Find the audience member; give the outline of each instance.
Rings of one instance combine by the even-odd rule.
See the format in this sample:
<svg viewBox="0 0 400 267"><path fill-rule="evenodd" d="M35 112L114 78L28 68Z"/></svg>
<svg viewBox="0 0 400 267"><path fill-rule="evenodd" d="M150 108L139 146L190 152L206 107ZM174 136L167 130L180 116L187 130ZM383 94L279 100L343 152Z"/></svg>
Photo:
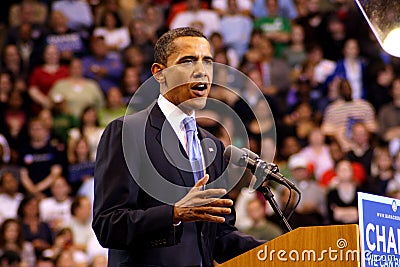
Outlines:
<svg viewBox="0 0 400 267"><path fill-rule="evenodd" d="M131 99L139 88L141 84L140 77L140 72L138 68L130 66L128 66L124 68L124 70L123 75L121 83L121 89L123 96L123 101L126 106L129 103Z"/></svg>
<svg viewBox="0 0 400 267"><path fill-rule="evenodd" d="M165 23L165 17L164 15L165 11L165 7L161 7L158 5L149 1L146 5L146 1L142 1L142 10L140 15L135 16L138 13L134 13L133 18L139 18L143 21L146 26L145 30L150 38L157 38L169 29ZM138 12L138 6L136 6L135 11Z"/></svg>
<svg viewBox="0 0 400 267"><path fill-rule="evenodd" d="M243 89L242 87L239 98L235 98L235 100L232 106L234 110L242 121L245 126L254 118L254 108L258 102L266 99L271 100L270 96L264 94L264 85L260 70L256 66L250 65L243 69L244 73L247 75L248 79L244 81ZM277 112L274 106L272 101L267 101L272 104L271 109L273 113Z"/></svg>
<svg viewBox="0 0 400 267"><path fill-rule="evenodd" d="M43 121L37 118L33 118L29 123L29 144L21 148L19 152L19 165L22 167L21 172L21 182L26 192L39 195L45 194L49 195L49 190L48 190L54 179L61 175L63 170L63 166L65 166L64 157L61 151L50 142L50 131L45 125Z"/></svg>
<svg viewBox="0 0 400 267"><path fill-rule="evenodd" d="M66 100L63 95L59 94L51 94L52 105L53 105L51 110L49 110L53 119L52 128L55 135L59 137L62 144L67 144L68 134L70 129L78 126L78 118L71 114L67 105ZM43 114L43 110L42 112L39 114Z"/></svg>
<svg viewBox="0 0 400 267"><path fill-rule="evenodd" d="M93 54L82 58L83 69L84 77L92 79L97 82L100 86L103 92L106 93L108 89L113 86L117 86L121 77L122 70L123 66L119 57L114 57L109 51L105 42L104 38L100 36L93 36L91 39L90 46Z"/></svg>
<svg viewBox="0 0 400 267"><path fill-rule="evenodd" d="M379 130L378 133L382 139L390 144L391 154L394 155L400 147L400 85L400 77L395 77L391 86L391 91L392 101L386 104L379 110L378 117Z"/></svg>
<svg viewBox="0 0 400 267"><path fill-rule="evenodd" d="M17 213L18 207L20 203L23 198L23 194L19 192L19 182L15 176L10 172L5 171L0 174L0 191L1 189L0 197L0 223L4 221L4 220L8 218L12 218L17 219Z"/></svg>
<svg viewBox="0 0 400 267"><path fill-rule="evenodd" d="M292 221L293 227L322 225L325 223L326 215L326 197L325 192L312 177L312 173L310 170L310 164L305 158L298 154L293 154L288 161L288 165L295 183L301 192L302 197L293 215Z"/></svg>
<svg viewBox="0 0 400 267"><path fill-rule="evenodd" d="M218 32L215 32L211 34L210 38L210 42L212 53L215 57L216 52L222 49L225 49L228 58L229 66L231 66L235 68L237 68L240 62L239 56L236 51L232 48L231 48L226 44L224 39L222 35Z"/></svg>
<svg viewBox="0 0 400 267"><path fill-rule="evenodd" d="M312 44L313 45L320 44L321 46L327 25L327 18L326 14L322 9L321 4L322 0L308 0L303 7L305 10L305 14L300 15L293 19L293 22L302 26L304 30L305 40L307 40L308 45Z"/></svg>
<svg viewBox="0 0 400 267"><path fill-rule="evenodd" d="M91 159L90 148L89 144L86 138L81 136L81 137L77 139L70 143L68 154L69 163L69 167L68 171L69 175L68 180L72 187L74 196L78 188L83 190L82 187L88 180L92 179L94 174L95 162ZM91 197L94 194L90 194Z"/></svg>
<svg viewBox="0 0 400 267"><path fill-rule="evenodd" d="M352 89L352 99L366 98L366 73L366 64L364 60L360 57L359 51L359 44L356 39L349 39L345 41L343 51L343 58L336 62L336 67L332 75L328 79L328 83L333 79L337 77L341 79L345 79L349 82Z"/></svg>
<svg viewBox="0 0 400 267"><path fill-rule="evenodd" d="M293 70L294 71L299 71L301 68L307 57L306 48L306 41L303 27L298 24L293 24L291 28L290 39L287 47L282 50L282 58L285 59Z"/></svg>
<svg viewBox="0 0 400 267"><path fill-rule="evenodd" d="M72 231L70 228L62 228L56 232L53 246L45 250L42 254L46 257L51 258L55 261L59 260L60 255L65 251L71 252L72 260L77 264L72 267L84 267L88 266L88 258L86 254L82 251L74 248L74 243ZM60 266L65 266L64 264ZM66 265L69 266L71 265Z"/></svg>
<svg viewBox="0 0 400 267"><path fill-rule="evenodd" d="M291 173L290 169L288 165L288 159L293 155L299 152L301 148L299 141L297 137L292 135L287 136L283 136L277 135L278 140L277 150L277 154L275 158L275 161L278 165L281 173L286 177L291 177Z"/></svg>
<svg viewBox="0 0 400 267"><path fill-rule="evenodd" d="M31 243L26 241L25 240L20 224L16 218L9 218L2 223L0 227L0 251L4 252L7 251L14 251L20 256L21 260L21 264L26 264L22 266L31 267L35 267L36 256L35 255L34 249Z"/></svg>
<svg viewBox="0 0 400 267"><path fill-rule="evenodd" d="M110 122L115 119L116 119L125 115L127 111L127 107L124 103L123 100L123 96L121 91L119 87L113 87L108 90L106 97L106 103L105 107L99 109L98 112L99 126L105 128L108 124Z"/></svg>
<svg viewBox="0 0 400 267"><path fill-rule="evenodd" d="M52 45L47 45L45 49L43 54L44 64L35 68L32 73L29 80L29 88L28 92L34 104L31 110L36 114L43 108L51 108L51 101L48 95L49 92L54 83L59 80L68 76L68 69L65 65L60 65L60 52L56 46Z"/></svg>
<svg viewBox="0 0 400 267"><path fill-rule="evenodd" d="M148 66L145 60L146 56L143 52L139 46L131 45L130 44L123 52L123 57L125 61L125 66L128 67L132 67L136 68L139 73L139 80L140 84L144 83L147 80L152 76L151 72L147 68Z"/></svg>
<svg viewBox="0 0 400 267"><path fill-rule="evenodd" d="M351 135L350 139L351 143L350 149L347 153L346 158L353 162L357 162L361 164L364 168L365 172L368 176L371 174L371 166L373 155L373 150L371 142L371 135L364 123L357 122L353 124L351 131Z"/></svg>
<svg viewBox="0 0 400 267"><path fill-rule="evenodd" d="M334 139L331 139L328 145L329 147L329 152L335 166L339 161L346 159L346 153L342 149L338 141ZM368 177L364 169L363 165L357 162L351 162L353 173L354 180L360 185L364 183ZM335 168L333 167L327 171L320 177L319 184L323 187L331 187L331 184L333 184L336 182L334 180L336 176Z"/></svg>
<svg viewBox="0 0 400 267"><path fill-rule="evenodd" d="M301 150L300 150L299 154L303 157L309 162L313 164L314 174L317 181L319 181L325 172L333 167L334 163L329 152L329 148L325 141L325 137L321 132L320 128L315 128L309 133L308 140L308 145Z"/></svg>
<svg viewBox="0 0 400 267"><path fill-rule="evenodd" d="M53 100L65 100L68 113L72 114L77 120L80 118L85 107L92 105L99 109L104 106L104 95L97 82L91 79L85 78L83 75L83 67L81 59L73 58L70 63L69 68L69 76L56 82L50 90L49 95Z"/></svg>
<svg viewBox="0 0 400 267"><path fill-rule="evenodd" d="M304 75L311 81L311 85L314 93L321 97L327 97L327 90L326 81L328 77L332 74L336 67L336 63L334 61L324 58L323 51L321 45L313 44L308 47L307 53L307 58L303 66L302 75ZM333 98L329 100L334 100L338 97Z"/></svg>
<svg viewBox="0 0 400 267"><path fill-rule="evenodd" d="M70 210L72 199L70 198L71 188L66 179L60 176L55 179L52 184L50 188L51 196L41 200L39 205L41 220L49 225L54 233L56 233L64 227L68 225L71 218Z"/></svg>
<svg viewBox="0 0 400 267"><path fill-rule="evenodd" d="M95 238L94 233L91 226L92 220L92 205L87 197L82 196L78 196L73 199L71 206L71 213L72 217L69 226L70 230L71 229L74 242L74 247L78 250L85 252L87 248L88 241L93 238Z"/></svg>
<svg viewBox="0 0 400 267"><path fill-rule="evenodd" d="M102 1L99 1L95 6L93 9L94 21L94 25L98 27L101 23L101 19L103 18L104 13L108 11L115 12L118 14L123 22L123 25L127 26L132 17L136 17L136 14L132 12L132 13L122 7L121 4L124 1L112 0L106 0ZM135 3L135 5L139 5L139 3ZM131 2L133 1L129 1L127 2Z"/></svg>
<svg viewBox="0 0 400 267"><path fill-rule="evenodd" d="M366 98L374 107L378 115L378 120L380 119L379 116L380 111L383 106L390 103L394 97L392 90L393 84L395 80L395 75L392 64L383 64L377 67L371 66L367 69L373 69L368 72L367 76L369 76L368 88L366 93ZM381 124L380 126L379 133L381 133L386 130L381 129Z"/></svg>
<svg viewBox="0 0 400 267"><path fill-rule="evenodd" d="M88 37L84 35L80 32L76 30L72 30L68 25L68 20L64 13L60 10L52 10L49 21L49 31L46 35L46 44L56 46L60 52L61 58L61 62L68 65L71 59L76 56L83 56L87 51L86 45Z"/></svg>
<svg viewBox="0 0 400 267"><path fill-rule="evenodd" d="M394 178L395 171L394 168L394 161L387 146L382 146L374 148L374 155L372 163L372 167L371 176L367 181L366 186L365 185L366 190L374 194L381 195L385 195L388 183Z"/></svg>
<svg viewBox="0 0 400 267"><path fill-rule="evenodd" d="M329 60L336 61L340 60L343 56L342 52L344 47L345 42L347 39L347 30L345 25L336 15L332 15L327 17L327 24L326 28L323 32L322 44L321 43L325 57Z"/></svg>
<svg viewBox="0 0 400 267"><path fill-rule="evenodd" d="M24 64L17 46L14 44L10 43L5 45L2 52L1 64L1 68L5 70L7 72L11 74L14 80L21 79L23 80L27 78L28 74L28 72L29 64Z"/></svg>
<svg viewBox="0 0 400 267"><path fill-rule="evenodd" d="M196 28L200 30L209 38L213 32L219 32L220 28L220 19L216 11L210 9L206 9L202 8L200 0L186 0L187 10L178 13L172 20L169 28L172 29L183 27L188 27L188 26Z"/></svg>
<svg viewBox="0 0 400 267"><path fill-rule="evenodd" d="M252 221L252 225L247 229L243 230L244 232L253 236L258 239L263 240L269 241L283 234L283 230L278 226L274 223L273 223L266 219L265 209L262 202L257 198L250 200L247 204L247 212L249 216Z"/></svg>
<svg viewBox="0 0 400 267"><path fill-rule="evenodd" d="M40 56L43 50L43 45L44 31L43 29L39 30L34 27L31 23L26 22L18 26L11 32L10 31L7 38L5 41L6 44L11 44L16 45L20 54L23 66L29 72L33 70L40 62L41 59Z"/></svg>
<svg viewBox="0 0 400 267"><path fill-rule="evenodd" d="M117 13L112 11L107 11L103 14L100 25L94 29L93 36L102 36L104 39L106 44L109 51L119 52L130 44L130 37L129 33L128 28L123 25L121 19Z"/></svg>
<svg viewBox="0 0 400 267"><path fill-rule="evenodd" d="M261 35L260 38L256 38L256 43L252 43L252 48L245 54L245 60L250 63L254 63L261 72L262 76L263 86L261 89L264 94L273 97L273 101L275 101L280 110L284 111L286 104L284 99L290 87L290 80L289 78L291 69L286 61L274 57L274 48L272 42L265 36Z"/></svg>
<svg viewBox="0 0 400 267"><path fill-rule="evenodd" d="M322 131L325 135L335 137L339 142L343 150L347 152L351 149L351 145L350 136L352 127L355 122L363 122L368 132L373 133L377 131L377 126L374 109L370 103L362 99L352 99L352 89L350 83L346 80L341 79L336 82L338 82L338 86L339 98L327 106L323 119L321 127Z"/></svg>
<svg viewBox="0 0 400 267"><path fill-rule="evenodd" d="M13 90L14 82L14 80L11 73L9 72L7 72L3 71L5 72L0 72L0 104L5 105L9 100L9 96Z"/></svg>
<svg viewBox="0 0 400 267"><path fill-rule="evenodd" d="M0 125L0 131L4 136L7 140L10 147L12 160L15 162L15 158L18 157L18 151L27 143L28 135L28 130L29 111L27 110L29 105L28 97L26 93L22 93L14 89L9 96L8 102L1 108Z"/></svg>
<svg viewBox="0 0 400 267"><path fill-rule="evenodd" d="M220 23L221 23L220 33L227 47L234 49L240 60L244 55L246 51L247 51L253 26L253 22L244 6L242 5L251 5L251 1L227 0L212 0L212 6L219 6L214 8L217 12L222 13L221 19Z"/></svg>
<svg viewBox="0 0 400 267"><path fill-rule="evenodd" d="M346 160L342 160L337 163L335 167L335 171L337 176L335 178L335 183L331 186L333 186L327 193L327 197L326 197L329 219L329 223L333 224L358 223L357 197L357 193L359 189L354 179L352 166L350 161Z"/></svg>
<svg viewBox="0 0 400 267"><path fill-rule="evenodd" d="M35 251L35 255L38 257L44 250L49 248L53 243L53 234L49 225L46 223L40 220L39 207L39 202L38 198L33 195L28 194L22 200L18 208L17 214L21 224L23 233L25 240L31 242L33 246Z"/></svg>
<svg viewBox="0 0 400 267"><path fill-rule="evenodd" d="M254 23L254 28L261 30L264 35L273 43L274 47L275 56L279 58L281 57L283 51L287 46L290 40L291 26L290 21L288 18L279 15L279 7L278 0L266 0L265 4L268 11L268 16L256 19Z"/></svg>
<svg viewBox="0 0 400 267"><path fill-rule="evenodd" d="M82 136L86 138L90 146L90 150L91 160L95 160L96 157L97 147L104 129L104 128L100 126L97 114L97 109L93 106L87 106L83 111L80 119L80 123L79 128L71 128L69 134L68 149L70 152L70 143L78 139Z"/></svg>
<svg viewBox="0 0 400 267"><path fill-rule="evenodd" d="M298 16L296 8L294 1L288 0L280 0L279 3L278 14L288 19L293 19L297 17ZM253 4L252 13L255 18L267 17L269 15L269 11L266 6L265 4L265 0L255 0Z"/></svg>
<svg viewBox="0 0 400 267"><path fill-rule="evenodd" d="M144 67L145 65L144 71L148 71L151 67L153 61L154 47L155 42L158 37L149 34L152 34L146 30L147 26L144 20L133 18L129 23L128 27L130 35L131 41L130 46L134 46L138 48L142 56Z"/></svg>
<svg viewBox="0 0 400 267"><path fill-rule="evenodd" d="M231 8L235 5L235 9L237 9L237 13L244 16L249 17L251 16L251 12L253 4L252 1L248 0L240 0L242 1L234 0L212 0L211 3L211 8L215 10L221 17L223 17L231 12Z"/></svg>
<svg viewBox="0 0 400 267"><path fill-rule="evenodd" d="M310 103L304 102L300 102L291 113L283 117L282 125L278 125L279 133L284 136L291 135L295 135L297 138L301 147L307 146L308 137L313 129L318 128L318 118L313 111L312 107L311 107Z"/></svg>

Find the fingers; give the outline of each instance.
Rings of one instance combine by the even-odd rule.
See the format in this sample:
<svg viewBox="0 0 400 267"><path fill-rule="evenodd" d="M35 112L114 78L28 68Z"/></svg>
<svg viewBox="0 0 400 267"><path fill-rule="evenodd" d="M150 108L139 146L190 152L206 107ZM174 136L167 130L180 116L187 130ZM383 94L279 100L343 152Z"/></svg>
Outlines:
<svg viewBox="0 0 400 267"><path fill-rule="evenodd" d="M197 207L202 206L221 207L231 206L233 205L233 201L229 199L211 198L193 198L192 200L186 201L182 203L177 203L177 206L184 207Z"/></svg>
<svg viewBox="0 0 400 267"><path fill-rule="evenodd" d="M198 181L195 185L194 187L201 187L205 186L209 179L209 175L208 174L204 174L206 175Z"/></svg>
<svg viewBox="0 0 400 267"><path fill-rule="evenodd" d="M175 207L176 212L177 216L177 220L182 221L207 221L212 222L223 223L225 220L225 218L217 215L224 215L232 213L230 208L221 207L217 207L203 206L201 207L192 207L188 208L180 207Z"/></svg>
<svg viewBox="0 0 400 267"><path fill-rule="evenodd" d="M208 189L201 191L193 192L193 197L206 198L217 197L221 197L225 195L226 194L226 190L224 189Z"/></svg>

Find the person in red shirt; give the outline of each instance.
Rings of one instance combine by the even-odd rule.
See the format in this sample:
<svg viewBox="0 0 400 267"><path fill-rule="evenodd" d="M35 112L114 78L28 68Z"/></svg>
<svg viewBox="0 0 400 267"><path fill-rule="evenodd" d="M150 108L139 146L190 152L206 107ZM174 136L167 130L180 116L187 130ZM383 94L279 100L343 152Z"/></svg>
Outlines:
<svg viewBox="0 0 400 267"><path fill-rule="evenodd" d="M48 95L51 88L55 82L62 78L66 78L69 73L68 67L60 64L60 52L56 46L52 45L47 45L44 51L43 56L44 64L36 67L35 67L30 77L29 82L29 87L28 91L29 95L33 101L32 111L36 114L43 108L51 108L52 103Z"/></svg>

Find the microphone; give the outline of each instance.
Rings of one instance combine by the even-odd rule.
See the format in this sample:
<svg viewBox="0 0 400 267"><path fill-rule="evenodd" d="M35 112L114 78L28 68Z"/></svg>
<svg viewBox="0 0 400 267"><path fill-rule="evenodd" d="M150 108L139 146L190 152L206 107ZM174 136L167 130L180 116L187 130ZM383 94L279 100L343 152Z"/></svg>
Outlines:
<svg viewBox="0 0 400 267"><path fill-rule="evenodd" d="M241 149L236 147L232 145L226 147L224 153L224 157L229 160L230 159L233 164L242 167L246 167L250 169L253 174L255 174L256 178L260 179L257 174L261 174L267 179L269 179L281 184L289 187L299 192L299 191L295 184L280 174L277 165L273 163L267 163L260 158L257 154L246 148ZM255 188L258 188L265 180L260 180Z"/></svg>

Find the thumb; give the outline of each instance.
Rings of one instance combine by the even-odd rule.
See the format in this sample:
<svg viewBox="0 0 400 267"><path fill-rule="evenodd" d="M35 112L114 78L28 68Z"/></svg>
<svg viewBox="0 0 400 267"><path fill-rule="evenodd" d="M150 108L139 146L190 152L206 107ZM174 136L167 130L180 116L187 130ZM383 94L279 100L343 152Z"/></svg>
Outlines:
<svg viewBox="0 0 400 267"><path fill-rule="evenodd" d="M208 174L204 174L206 175L198 181L195 185L195 187L200 187L205 186L209 179L209 175Z"/></svg>

